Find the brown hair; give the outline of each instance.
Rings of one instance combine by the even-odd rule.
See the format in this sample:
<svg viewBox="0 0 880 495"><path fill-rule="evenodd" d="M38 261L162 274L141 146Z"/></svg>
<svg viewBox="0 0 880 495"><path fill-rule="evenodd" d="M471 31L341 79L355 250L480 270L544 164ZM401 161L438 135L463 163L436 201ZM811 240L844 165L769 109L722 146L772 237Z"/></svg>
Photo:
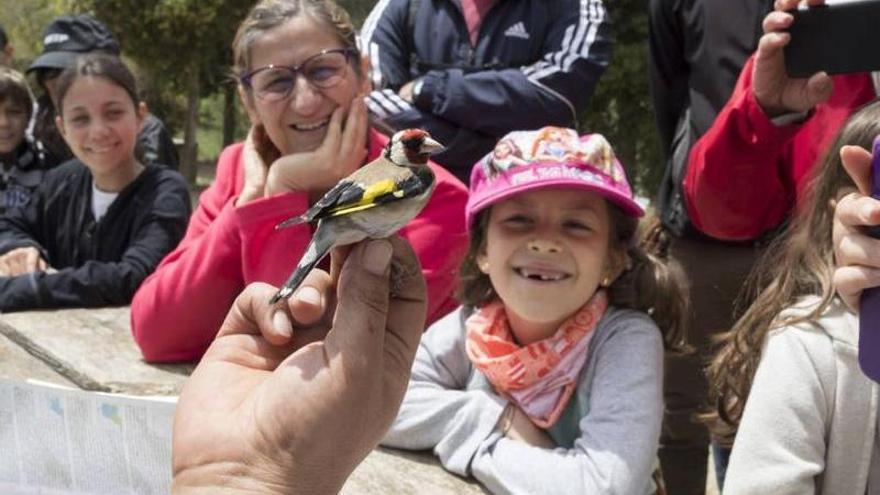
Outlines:
<svg viewBox="0 0 880 495"><path fill-rule="evenodd" d="M686 341L687 314L689 310L682 273L678 268L666 263L656 254L647 252L641 244L634 244L633 240L638 238L639 219L627 215L618 207L609 202L609 217L611 228L609 239L611 251L625 252L629 259L629 265L608 289L610 303L616 307L633 309L648 313L660 329L666 348L671 351L682 352L687 350ZM470 234L469 246L460 270L461 285L458 296L463 305L475 307L481 306L497 298L489 276L483 273L478 266L478 255L485 251L491 206L476 214Z"/></svg>
<svg viewBox="0 0 880 495"><path fill-rule="evenodd" d="M123 89L131 99L136 109L140 101L138 94L136 78L121 59L112 55L94 53L85 55L78 58L73 66L66 69L59 77L57 85L58 105L57 112L60 117L63 111L63 100L74 82L81 77L97 77L105 79Z"/></svg>
<svg viewBox="0 0 880 495"><path fill-rule="evenodd" d="M34 98L24 76L19 72L7 67L0 67L0 102L8 100L23 106L27 114L27 118L30 119L33 112L33 104Z"/></svg>
<svg viewBox="0 0 880 495"><path fill-rule="evenodd" d="M252 70L250 52L251 47L255 40L268 31L300 15L307 15L333 29L335 35L346 48L357 50L357 33L346 10L332 0L262 0L253 8L239 26L233 42L234 72L238 77ZM353 57L353 67L358 75L362 77L358 56Z"/></svg>
<svg viewBox="0 0 880 495"><path fill-rule="evenodd" d="M870 149L874 137L880 134L880 101L876 100L864 106L849 118L818 166L814 167L802 208L784 233L771 244L749 275L742 295L744 304L752 303L729 332L722 334L718 340L719 349L708 369L710 402L712 410L704 416L714 436L725 443L731 442L738 426L762 352L764 339L770 330L805 322L815 322L836 296L832 282L834 264L832 239L833 209L831 204L842 187L854 185L841 165L840 150L844 145L857 145ZM780 317L780 313L806 295L817 295L822 299L807 315Z"/></svg>

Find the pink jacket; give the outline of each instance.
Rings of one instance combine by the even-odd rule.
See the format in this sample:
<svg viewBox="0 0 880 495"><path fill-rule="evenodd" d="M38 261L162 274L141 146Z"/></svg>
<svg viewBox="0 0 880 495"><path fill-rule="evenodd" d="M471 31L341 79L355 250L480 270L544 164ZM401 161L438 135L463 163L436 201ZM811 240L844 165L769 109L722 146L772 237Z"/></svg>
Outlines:
<svg viewBox="0 0 880 495"><path fill-rule="evenodd" d="M276 231L275 225L286 218L303 213L308 207L307 194L290 193L259 199L236 208L235 202L244 184L243 165L241 161L243 144L226 147L219 158L215 181L201 196L184 238L176 249L166 256L157 269L141 286L132 301L131 314L133 335L147 361L185 361L198 360L212 341L234 300L247 284L258 281L280 286L299 260L311 238L312 226L304 225ZM468 242L463 215L468 192L464 185L444 169L431 163L437 182L432 198L420 214L399 233L410 242L419 258L428 287L428 325L458 306L453 294L457 284L457 271ZM378 157L389 138L370 130L367 162Z"/></svg>

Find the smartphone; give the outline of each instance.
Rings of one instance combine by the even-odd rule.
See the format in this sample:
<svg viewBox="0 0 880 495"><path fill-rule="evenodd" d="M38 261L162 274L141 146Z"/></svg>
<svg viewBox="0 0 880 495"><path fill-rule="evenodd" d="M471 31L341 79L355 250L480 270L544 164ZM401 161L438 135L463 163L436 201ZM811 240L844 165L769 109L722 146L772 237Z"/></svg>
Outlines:
<svg viewBox="0 0 880 495"><path fill-rule="evenodd" d="M786 69L789 76L799 78L808 77L822 70L830 74L842 74L880 70L880 0L843 0L815 7L802 6L790 12L795 17L788 31L792 37L784 50Z"/></svg>
<svg viewBox="0 0 880 495"><path fill-rule="evenodd" d="M875 382L880 382L880 287L863 290L860 301L859 322L859 363L864 373ZM872 154L872 197L880 200L880 135L873 141ZM880 238L880 228L874 227L867 231L873 238Z"/></svg>

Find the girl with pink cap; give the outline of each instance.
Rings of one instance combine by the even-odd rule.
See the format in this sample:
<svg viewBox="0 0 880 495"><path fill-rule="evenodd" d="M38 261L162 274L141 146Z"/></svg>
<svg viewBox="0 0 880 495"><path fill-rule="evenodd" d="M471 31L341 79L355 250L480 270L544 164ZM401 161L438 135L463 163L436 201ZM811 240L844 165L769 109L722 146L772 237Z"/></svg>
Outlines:
<svg viewBox="0 0 880 495"><path fill-rule="evenodd" d="M383 444L408 449L432 449L447 470L465 476L472 475L494 493L653 493L662 488L653 476L662 418L663 346L678 350L683 344L682 318L687 308L676 274L634 243L639 219L644 212L634 199L623 169L605 138L597 134L579 137L574 130L557 128L509 133L501 142L521 155L498 165L493 152L473 167L466 219L471 238L462 270L461 307L436 323L423 336L412 370L411 381L399 413ZM567 149L551 154L533 152L548 129L565 138L555 141Z"/></svg>

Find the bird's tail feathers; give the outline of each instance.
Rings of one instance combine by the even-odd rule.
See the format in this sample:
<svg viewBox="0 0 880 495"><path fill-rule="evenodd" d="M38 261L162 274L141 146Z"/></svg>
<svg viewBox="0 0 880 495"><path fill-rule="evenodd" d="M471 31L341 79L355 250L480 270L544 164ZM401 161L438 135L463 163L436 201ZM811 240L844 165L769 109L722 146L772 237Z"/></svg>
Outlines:
<svg viewBox="0 0 880 495"><path fill-rule="evenodd" d="M307 213L289 218L280 223L276 225L275 229L278 230L297 225L304 223L309 223L310 219Z"/></svg>
<svg viewBox="0 0 880 495"><path fill-rule="evenodd" d="M330 249L330 246L325 246L313 239L299 263L294 271L285 283L275 295L271 299L270 304L274 304L283 299L287 299L295 292L311 270L326 256Z"/></svg>

